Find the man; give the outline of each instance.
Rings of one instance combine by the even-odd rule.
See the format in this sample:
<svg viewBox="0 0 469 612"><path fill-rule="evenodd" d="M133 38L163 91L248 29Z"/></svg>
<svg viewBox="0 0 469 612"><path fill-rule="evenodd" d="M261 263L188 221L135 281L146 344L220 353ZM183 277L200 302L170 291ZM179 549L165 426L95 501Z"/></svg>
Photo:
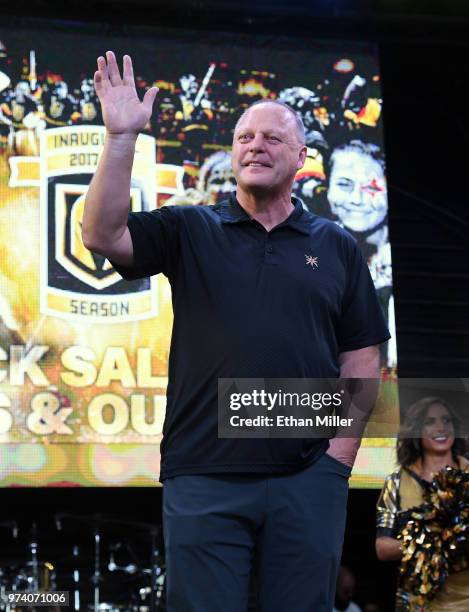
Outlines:
<svg viewBox="0 0 469 612"><path fill-rule="evenodd" d="M361 608L352 601L354 595L356 584L355 576L353 574L347 567L341 566L338 574L334 608L332 612L361 612Z"/></svg>
<svg viewBox="0 0 469 612"><path fill-rule="evenodd" d="M136 136L150 118L157 89L148 89L141 104L135 90L131 60L125 55L122 78L112 51L99 58L94 84L101 102L107 135L102 157L88 192L83 222L83 239L86 247L106 256L127 280L161 272L169 278L173 293L174 317L160 479L164 482L163 509L167 575L167 607L170 612L242 612L246 610L249 578L255 556L259 612L331 612L343 538L348 479L360 441L336 437L330 444L323 439L219 439L217 435L217 384L219 378L378 377L379 357L376 345L388 338L367 268L353 239L337 225L310 214L290 194L295 175L305 160L304 129L297 115L286 105L271 102L254 105L241 116L234 133L232 163L237 183L236 196L216 206L168 206L155 211L128 214L130 179Z"/></svg>
<svg viewBox="0 0 469 612"><path fill-rule="evenodd" d="M217 151L206 158L200 169L199 175L196 188L192 187L187 188L183 194L174 194L165 204L167 205L198 204L213 204L226 198L237 189L231 163L231 154L225 151Z"/></svg>

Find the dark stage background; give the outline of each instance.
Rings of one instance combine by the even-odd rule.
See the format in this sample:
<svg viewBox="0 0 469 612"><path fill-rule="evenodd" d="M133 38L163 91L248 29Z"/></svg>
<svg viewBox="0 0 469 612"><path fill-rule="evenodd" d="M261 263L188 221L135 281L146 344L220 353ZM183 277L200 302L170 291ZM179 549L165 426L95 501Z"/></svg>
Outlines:
<svg viewBox="0 0 469 612"><path fill-rule="evenodd" d="M397 325L399 376L465 377L469 369L468 313L469 293L467 262L469 219L466 181L469 138L469 117L467 111L467 60L469 44L469 5L462 0L420 3L415 0L393 2L385 0L336 0L308 3L296 0L285 3L260 0L249 2L179 0L170 4L161 0L112 1L99 0L70 5L56 1L47 3L22 0L16 3L1 2L4 26L12 28L25 23L24 17L49 18L47 29L53 24L58 31L79 32L85 23L94 24L96 34L127 35L131 25L197 29L203 41L205 31L228 31L243 34L297 35L333 41L353 40L379 43L384 105L384 128Z"/></svg>
<svg viewBox="0 0 469 612"><path fill-rule="evenodd" d="M95 27L118 33L124 27L121 23L142 23L162 26L199 28L201 34L214 28L253 34L257 32L343 39L361 39L380 43L385 121L385 136L398 348L399 375L418 377L467 377L469 370L469 328L468 219L467 166L469 139L469 119L466 93L469 22L469 8L462 2L426 2L424 10L415 2L321 2L311 7L299 2L280 3L180 2L169 5L162 2L85 2L78 4L20 2L3 4L4 24L13 26L25 16L68 19L68 23L57 28L79 29L81 20L107 21L109 25ZM26 532L33 519L40 525L43 548L65 558L69 539L54 532L53 514L57 512L106 513L142 520L160 521L161 489L1 490L0 520L16 518L24 529L18 542L2 534L2 561L26 547ZM379 563L374 556L374 507L378 491L354 490L350 493L344 561L356 574L359 586L355 599L360 605L374 599L383 611L392 609L394 571L392 565Z"/></svg>

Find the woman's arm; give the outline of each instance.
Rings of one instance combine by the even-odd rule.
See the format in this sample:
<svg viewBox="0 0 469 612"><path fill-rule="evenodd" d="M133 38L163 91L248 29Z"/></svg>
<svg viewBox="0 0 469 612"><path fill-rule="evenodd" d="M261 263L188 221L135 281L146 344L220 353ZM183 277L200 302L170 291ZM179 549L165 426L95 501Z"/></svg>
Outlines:
<svg viewBox="0 0 469 612"><path fill-rule="evenodd" d="M377 536L375 544L375 548L377 556L380 561L396 561L401 559L403 553L402 548L401 541L389 536Z"/></svg>
<svg viewBox="0 0 469 612"><path fill-rule="evenodd" d="M393 561L400 560L403 554L401 542L394 537L396 521L396 516L398 512L400 504L399 500L400 474L400 469L387 477L377 503L377 535L375 545L376 553L379 560L384 561Z"/></svg>

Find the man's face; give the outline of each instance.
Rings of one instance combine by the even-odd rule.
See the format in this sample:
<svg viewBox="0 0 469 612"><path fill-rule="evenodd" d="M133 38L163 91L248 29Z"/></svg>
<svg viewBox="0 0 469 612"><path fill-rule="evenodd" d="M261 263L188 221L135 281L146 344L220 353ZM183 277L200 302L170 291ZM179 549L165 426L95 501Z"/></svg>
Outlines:
<svg viewBox="0 0 469 612"><path fill-rule="evenodd" d="M340 577L337 584L335 602L337 607L341 610L345 610L348 606L352 600L355 588L355 581L354 577L350 574L344 572Z"/></svg>
<svg viewBox="0 0 469 612"><path fill-rule="evenodd" d="M20 82L16 85L15 90L16 98L18 102L23 102L25 98L30 92L30 88L28 83L22 82Z"/></svg>
<svg viewBox="0 0 469 612"><path fill-rule="evenodd" d="M67 97L68 93L68 87L66 83L62 81L56 84L53 89L53 95L60 100L64 100Z"/></svg>
<svg viewBox="0 0 469 612"><path fill-rule="evenodd" d="M387 215L387 191L386 182L382 166L369 155L355 150L343 150L335 154L329 182L328 197L332 212L337 215L345 227L356 232L362 232L372 229L380 224Z"/></svg>
<svg viewBox="0 0 469 612"><path fill-rule="evenodd" d="M299 142L295 119L291 113L286 109L274 104L264 103L249 110L236 127L234 135L232 155L232 167L238 186L241 190L255 194L267 193L277 195L284 192L290 194L296 172L303 166L306 154L306 147Z"/></svg>
<svg viewBox="0 0 469 612"><path fill-rule="evenodd" d="M221 165L213 170L207 183L206 191L209 193L211 201L215 202L228 197L237 188L231 167L227 167Z"/></svg>
<svg viewBox="0 0 469 612"><path fill-rule="evenodd" d="M81 88L80 86L81 91L84 95L86 97L90 96L93 92L94 87L92 79L83 79L81 83Z"/></svg>

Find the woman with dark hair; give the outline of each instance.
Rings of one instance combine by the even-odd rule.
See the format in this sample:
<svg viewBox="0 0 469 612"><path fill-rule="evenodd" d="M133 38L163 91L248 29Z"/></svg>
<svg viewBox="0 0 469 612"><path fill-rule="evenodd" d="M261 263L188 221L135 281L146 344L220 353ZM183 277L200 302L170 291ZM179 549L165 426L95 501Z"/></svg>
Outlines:
<svg viewBox="0 0 469 612"><path fill-rule="evenodd" d="M402 559L404 551L402 538L398 540L397 536L406 527L410 509L421 507L436 475L449 467L455 470L469 471L469 461L464 458L466 442L458 436L460 424L453 407L443 399L436 397L425 397L413 404L406 413L397 444L397 459L400 467L387 477L377 504L377 527L376 550L378 558L383 561L388 560L398 561ZM428 603L416 605L401 581L396 594L396 611L427 612L469 612L469 547L466 547L461 565L467 569L449 574L443 586Z"/></svg>

